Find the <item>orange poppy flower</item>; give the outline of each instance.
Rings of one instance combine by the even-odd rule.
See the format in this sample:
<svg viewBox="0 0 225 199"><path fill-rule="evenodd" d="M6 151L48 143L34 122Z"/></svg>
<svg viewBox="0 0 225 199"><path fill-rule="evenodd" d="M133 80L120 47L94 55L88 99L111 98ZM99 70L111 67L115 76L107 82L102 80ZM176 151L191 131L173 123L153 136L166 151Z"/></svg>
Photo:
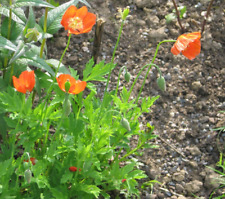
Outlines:
<svg viewBox="0 0 225 199"><path fill-rule="evenodd" d="M75 80L71 75L67 74L62 74L57 78L56 79L57 81L59 86L62 91L67 92L65 88L65 83L69 82L70 84L70 86L68 90L68 93L73 94L78 94L84 90L86 86L87 83L85 81Z"/></svg>
<svg viewBox="0 0 225 199"><path fill-rule="evenodd" d="M31 157L30 160L31 161L33 165L35 165L37 161L36 158ZM29 160L24 160L24 162L29 162Z"/></svg>
<svg viewBox="0 0 225 199"><path fill-rule="evenodd" d="M77 7L73 5L69 7L64 14L61 21L61 25L64 26L65 30L68 30L68 36L71 34L76 34L76 35L84 33L90 32L92 28L96 22L96 15L92 13L88 12L88 10L86 6L84 6L79 9L75 8Z"/></svg>
<svg viewBox="0 0 225 199"><path fill-rule="evenodd" d="M196 56L200 54L201 48L201 43L200 41L201 37L201 33L199 32L194 32L192 33L180 35L171 49L171 51L174 55L178 55L181 52L186 57L191 60L195 58Z"/></svg>
<svg viewBox="0 0 225 199"><path fill-rule="evenodd" d="M35 78L34 71L24 71L20 74L19 78L15 78L17 77L13 76L13 84L17 91L25 94L28 90L30 93L33 89L35 85Z"/></svg>

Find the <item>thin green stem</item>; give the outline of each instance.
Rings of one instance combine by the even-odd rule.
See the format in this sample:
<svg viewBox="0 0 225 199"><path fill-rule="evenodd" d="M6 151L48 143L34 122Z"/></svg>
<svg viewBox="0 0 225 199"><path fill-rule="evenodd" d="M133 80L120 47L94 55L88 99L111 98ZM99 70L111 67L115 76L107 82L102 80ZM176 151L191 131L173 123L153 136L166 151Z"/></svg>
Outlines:
<svg viewBox="0 0 225 199"><path fill-rule="evenodd" d="M139 99L144 86L149 73L154 62L158 53L159 48L162 43L171 42L176 42L176 40L164 40L160 42L159 42L156 48L156 50L153 58L150 64L149 65L148 69L146 73L145 77L140 90L138 96L136 100L136 102L137 104Z"/></svg>
<svg viewBox="0 0 225 199"><path fill-rule="evenodd" d="M111 75L112 71L112 67L114 60L116 51L119 43L123 28L124 24L125 21L123 19L120 27L119 33L115 47L113 53L111 61L111 66L110 71L108 76L106 85L104 93L103 100L104 102L105 95L107 91Z"/></svg>
<svg viewBox="0 0 225 199"><path fill-rule="evenodd" d="M45 96L44 106L42 110L42 123L46 115L47 111L47 102L49 97L52 90L52 88L56 80L57 74L59 70L61 64L64 56L69 46L71 37L71 33L68 38L67 44L66 48L65 48L63 53L60 59L59 63L55 72L55 75L53 81L48 90L47 93L46 98ZM45 109L45 113L43 116L44 111Z"/></svg>
<svg viewBox="0 0 225 199"><path fill-rule="evenodd" d="M126 66L124 66L120 68L118 77L116 90L115 95L116 96L117 96L118 90L120 79L121 74L123 70L125 67Z"/></svg>
<svg viewBox="0 0 225 199"><path fill-rule="evenodd" d="M45 9L44 24L43 30L45 34L47 31L47 20L49 8L47 6ZM40 52L40 56L42 59L43 55L44 47L46 42L46 38L45 37L42 41ZM51 1L47 0L48 3Z"/></svg>
<svg viewBox="0 0 225 199"><path fill-rule="evenodd" d="M122 157L121 157L119 161L121 162L125 160L125 158L133 154L142 147L143 143L140 144L135 148L126 154Z"/></svg>

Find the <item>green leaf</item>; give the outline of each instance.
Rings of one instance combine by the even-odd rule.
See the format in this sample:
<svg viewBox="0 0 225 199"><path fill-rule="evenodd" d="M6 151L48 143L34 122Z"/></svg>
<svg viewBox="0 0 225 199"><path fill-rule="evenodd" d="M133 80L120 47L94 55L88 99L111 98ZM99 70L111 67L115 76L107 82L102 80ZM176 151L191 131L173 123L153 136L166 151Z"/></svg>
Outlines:
<svg viewBox="0 0 225 199"><path fill-rule="evenodd" d="M15 50L16 50L12 58L10 59L9 64L13 63L14 61L23 55L29 50L30 50L31 46L32 45L28 45L24 44L24 43L23 41L19 41L19 43Z"/></svg>
<svg viewBox="0 0 225 199"><path fill-rule="evenodd" d="M70 5L75 5L77 4L79 0L72 0L68 2L63 4L60 6L55 8L48 12L47 25L47 33L53 34L55 33L62 27L60 23L62 16L66 10ZM44 24L44 16L42 16L39 23L43 30Z"/></svg>
<svg viewBox="0 0 225 199"><path fill-rule="evenodd" d="M53 59L48 59L47 61L46 59L47 64L56 70L59 64L59 60ZM61 63L60 66L59 71L57 72L65 74L70 74L69 70L65 67L66 66Z"/></svg>
<svg viewBox="0 0 225 199"><path fill-rule="evenodd" d="M33 11L33 9L30 5L29 10L29 14L27 22L23 32L24 32L24 36L27 32L27 29L30 28L34 28L35 24L36 24L35 15Z"/></svg>
<svg viewBox="0 0 225 199"><path fill-rule="evenodd" d="M11 41L15 41L21 34L24 28L24 25L17 23L14 21L12 21L11 25L11 29L12 31L10 33L10 39ZM5 18L2 23L1 33L3 37L7 38L8 34L8 28L9 18Z"/></svg>
<svg viewBox="0 0 225 199"><path fill-rule="evenodd" d="M83 183L81 187L82 191L83 191L87 193L92 194L97 198L98 198L101 190L96 186L94 185L86 185L84 184L83 186Z"/></svg>
<svg viewBox="0 0 225 199"><path fill-rule="evenodd" d="M73 174L73 173L68 170L66 173L65 171L65 173L62 177L60 183L62 184L67 183L67 182L72 180Z"/></svg>
<svg viewBox="0 0 225 199"><path fill-rule="evenodd" d="M22 9L19 9L19 10L17 9L17 10L12 9L12 20L14 20L15 22L25 25L26 18L25 15ZM2 6L2 7L0 7L0 15L4 15L4 16L9 17L10 16L10 9ZM21 13L19 13L20 11ZM22 10L22 13L21 10Z"/></svg>
<svg viewBox="0 0 225 199"><path fill-rule="evenodd" d="M180 6L182 7L178 7L178 9L180 12L180 18L182 19L186 11L186 6Z"/></svg>
<svg viewBox="0 0 225 199"><path fill-rule="evenodd" d="M1 36L0 37L0 48L5 48L12 51L16 51L16 47L12 42Z"/></svg>
<svg viewBox="0 0 225 199"><path fill-rule="evenodd" d="M17 0L15 4L13 4L13 6L14 8L28 6L44 7L54 8L54 6L44 1L40 0Z"/></svg>
<svg viewBox="0 0 225 199"><path fill-rule="evenodd" d="M32 51L32 48L30 51L26 52L26 54L19 59L28 65L31 65L37 67L46 71L53 76L55 75L55 74L51 67L46 63L44 59L41 58Z"/></svg>
<svg viewBox="0 0 225 199"><path fill-rule="evenodd" d="M90 70L90 66L89 65L87 71L85 71L85 75L86 77L89 72L91 74L87 77L82 80L87 81L106 81L106 80L103 76L107 74L114 68L115 68L116 65L115 65L111 63L106 64L105 66L104 61L104 60L94 66L92 70Z"/></svg>

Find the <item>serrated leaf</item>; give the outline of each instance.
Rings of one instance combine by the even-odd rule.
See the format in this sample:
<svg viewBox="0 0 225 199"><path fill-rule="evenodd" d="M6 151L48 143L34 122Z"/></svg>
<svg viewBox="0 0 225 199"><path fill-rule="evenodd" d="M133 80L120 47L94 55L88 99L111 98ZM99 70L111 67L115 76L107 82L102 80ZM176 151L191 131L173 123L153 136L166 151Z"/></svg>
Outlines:
<svg viewBox="0 0 225 199"><path fill-rule="evenodd" d="M0 37L0 48L5 48L9 50L14 51L16 50L16 47L12 42L1 36Z"/></svg>
<svg viewBox="0 0 225 199"><path fill-rule="evenodd" d="M106 81L105 77L103 76L109 73L116 65L115 65L111 63L109 63L105 65L103 60L102 62L101 60L101 62L95 65L91 71L91 73L88 77L83 80L86 81Z"/></svg>
<svg viewBox="0 0 225 199"><path fill-rule="evenodd" d="M99 195L101 190L96 186L94 185L88 185L82 184L81 188L82 190L83 191L87 193L92 194L93 194L97 199Z"/></svg>
<svg viewBox="0 0 225 199"><path fill-rule="evenodd" d="M15 4L13 4L13 6L14 8L28 6L44 7L54 8L54 6L44 1L40 0L17 0Z"/></svg>
<svg viewBox="0 0 225 199"><path fill-rule="evenodd" d="M60 23L62 16L66 10L70 5L75 5L77 4L79 0L72 0L68 2L63 4L60 6L55 8L48 12L47 25L47 33L53 34L57 32L58 31L60 27L62 27ZM44 16L42 16L39 23L42 28L44 27Z"/></svg>
<svg viewBox="0 0 225 199"><path fill-rule="evenodd" d="M23 13L18 13L19 12L13 9L12 10L12 20L14 20L14 21L19 23L25 25L26 18L27 17L23 18L25 17L22 17L26 15L21 14L24 13L22 9L22 12ZM10 15L10 9L2 6L1 8L0 6L0 15L5 15L3 16L9 17ZM19 11L21 12L21 10Z"/></svg>

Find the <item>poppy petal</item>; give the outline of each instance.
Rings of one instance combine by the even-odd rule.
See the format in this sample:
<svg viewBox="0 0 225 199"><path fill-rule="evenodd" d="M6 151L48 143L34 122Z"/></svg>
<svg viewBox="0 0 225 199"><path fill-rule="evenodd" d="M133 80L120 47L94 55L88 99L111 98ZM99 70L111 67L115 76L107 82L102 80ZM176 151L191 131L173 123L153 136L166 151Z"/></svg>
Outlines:
<svg viewBox="0 0 225 199"><path fill-rule="evenodd" d="M73 87L71 87L69 92L74 94L78 94L84 90L86 86L87 83L84 81L77 80L75 86L76 87L71 88Z"/></svg>
<svg viewBox="0 0 225 199"><path fill-rule="evenodd" d="M65 30L69 29L68 28L68 20L73 17L75 16L77 10L76 6L72 5L66 10L66 11L63 16L61 21L61 25L64 26Z"/></svg>
<svg viewBox="0 0 225 199"><path fill-rule="evenodd" d="M81 18L82 19L87 15L88 11L87 7L85 6L84 6L79 9L77 11L75 16Z"/></svg>

